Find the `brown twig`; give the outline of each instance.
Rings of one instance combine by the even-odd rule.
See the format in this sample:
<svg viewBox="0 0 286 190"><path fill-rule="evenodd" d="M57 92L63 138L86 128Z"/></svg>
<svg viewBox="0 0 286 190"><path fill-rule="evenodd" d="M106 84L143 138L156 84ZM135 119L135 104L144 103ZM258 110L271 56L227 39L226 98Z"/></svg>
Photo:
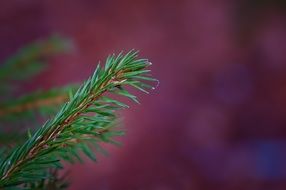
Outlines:
<svg viewBox="0 0 286 190"><path fill-rule="evenodd" d="M29 110L33 110L44 106L58 105L68 100L68 95L64 94L63 96L62 94L54 97L43 99L38 99L28 102L26 102L22 104L10 106L4 106L0 108L0 117L2 116L24 112Z"/></svg>
<svg viewBox="0 0 286 190"><path fill-rule="evenodd" d="M43 136L39 139L39 143L35 145L32 149L29 150L26 157L20 160L5 173L5 175L1 178L2 180L8 178L10 174L18 170L18 169L21 164L33 159L37 154L40 150L44 150L48 146L47 143L57 138L58 137L65 127L69 126L72 122L80 116L85 109L92 105L92 101L93 102L99 98L102 94L106 92L106 90L105 90L98 94L92 94L84 100L83 101L79 106L79 111L69 116L65 119L63 123L59 124L55 129ZM99 88L100 89L104 88L106 86L111 83L115 83L116 84L124 81L120 80L121 76L121 72L115 74L115 77L103 83ZM103 129L105 130L100 129L97 133L101 134L107 130Z"/></svg>

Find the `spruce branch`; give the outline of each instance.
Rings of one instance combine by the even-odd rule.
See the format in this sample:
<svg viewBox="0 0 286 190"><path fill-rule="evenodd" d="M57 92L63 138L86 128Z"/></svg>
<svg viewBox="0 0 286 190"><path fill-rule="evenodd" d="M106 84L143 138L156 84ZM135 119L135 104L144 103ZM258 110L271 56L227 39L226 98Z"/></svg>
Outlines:
<svg viewBox="0 0 286 190"><path fill-rule="evenodd" d="M39 129L22 145L15 148L0 164L0 187L6 187L26 184L33 181L38 181L51 178L46 171L50 168L61 168L61 160L67 160L72 162L77 159L80 160L79 150L82 150L91 160L97 160L90 148L91 145L98 147L100 142L114 143L113 137L123 135L122 131L115 130L115 126L117 118L114 112L115 110L129 107L125 104L105 95L109 92L125 96L138 103L138 99L123 88L128 85L136 88L144 92L153 87L142 81L158 81L149 76L150 70L144 69L151 64L145 59L137 59L137 51L131 51L124 55L121 52L118 56L112 55L108 57L103 68L98 65L93 75L80 87L76 93L70 96L70 100L64 104L54 118L49 120Z"/></svg>
<svg viewBox="0 0 286 190"><path fill-rule="evenodd" d="M69 185L69 183L67 177L69 173L68 171L66 172L62 175L59 174L59 170L57 169L49 169L51 170L47 171L47 175L49 175L53 176L53 178L41 179L43 180L31 182L27 184L26 183L24 187L25 189L34 190L59 190L66 189Z"/></svg>
<svg viewBox="0 0 286 190"><path fill-rule="evenodd" d="M1 64L0 71L0 90L1 94L6 93L12 90L13 82L28 79L39 73L45 69L46 65L46 61L50 56L67 51L71 48L72 44L66 39L57 36L53 36L45 40L38 41L34 43L28 45L21 49L15 54L10 57Z"/></svg>
<svg viewBox="0 0 286 190"><path fill-rule="evenodd" d="M8 117L14 118L13 116L17 117L18 119L21 115L26 116L25 112L35 112L37 111L42 112L49 111L49 109L52 109L68 100L70 92L75 90L77 86L78 85L70 85L70 86L59 88L55 88L47 90L39 90L26 95L20 97L15 100L9 100L0 103L0 118L1 120L5 120L5 118L10 118Z"/></svg>
<svg viewBox="0 0 286 190"><path fill-rule="evenodd" d="M38 90L29 94L22 96L13 100L9 100L0 103L0 145L9 146L24 142L27 136L26 132L28 127L28 133L36 128L40 126L40 122L47 119L56 114L57 111L60 106L69 99L69 94L75 91L78 87L78 85L70 85L64 87L58 88L54 88L47 90Z"/></svg>

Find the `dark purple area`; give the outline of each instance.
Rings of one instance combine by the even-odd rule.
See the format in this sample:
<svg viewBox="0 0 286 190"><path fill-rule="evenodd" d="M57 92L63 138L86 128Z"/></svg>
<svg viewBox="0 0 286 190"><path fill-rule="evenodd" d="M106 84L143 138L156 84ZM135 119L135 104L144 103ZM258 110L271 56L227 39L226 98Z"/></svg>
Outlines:
<svg viewBox="0 0 286 190"><path fill-rule="evenodd" d="M259 190L266 189L277 190L286 188L286 21L286 2L275 0L262 1L204 0L184 0L162 1L140 0L108 1L84 0L56 1L50 0L36 1L11 0L0 2L0 57L2 61L24 45L35 40L45 38L54 33L71 38L77 46L73 52L52 59L49 69L32 81L25 83L25 89L30 90L38 87L47 88L84 80L91 74L98 60L102 60L110 53L136 48L140 50L140 55L151 59L153 75L160 80L160 86L149 95L137 93L142 105L134 105L123 113L128 134L122 139L124 146L119 148L111 146L107 147L110 152L110 157L100 157L97 164L88 161L84 164L69 166L71 170L71 190L85 189L108 190L174 190L200 190L204 189L217 190L227 189L236 190Z"/></svg>

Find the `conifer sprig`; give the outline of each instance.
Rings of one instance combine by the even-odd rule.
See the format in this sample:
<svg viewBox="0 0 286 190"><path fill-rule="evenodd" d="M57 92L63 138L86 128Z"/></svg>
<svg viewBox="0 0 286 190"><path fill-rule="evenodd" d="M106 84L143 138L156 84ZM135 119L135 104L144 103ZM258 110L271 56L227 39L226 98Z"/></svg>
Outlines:
<svg viewBox="0 0 286 190"><path fill-rule="evenodd" d="M15 148L0 164L0 187L4 187L25 184L44 179L51 178L47 174L47 169L52 168L62 168L60 160L64 159L72 162L76 160L81 160L79 153L80 150L93 160L97 159L90 148L90 144L100 148L99 142L106 142L110 143L114 142L112 138L124 133L114 129L117 118L114 112L116 109L129 107L123 103L106 96L106 92L109 92L125 96L138 103L136 97L123 88L127 85L132 86L144 92L153 87L141 81L157 81L148 75L150 71L145 69L151 64L145 59L137 59L137 51L129 51L126 55L120 54L117 56L113 55L108 57L103 68L98 65L94 73L78 90L75 94L71 95L69 102L65 103L53 119L49 120L39 129L22 145Z"/></svg>
<svg viewBox="0 0 286 190"><path fill-rule="evenodd" d="M24 80L29 79L43 71L47 66L47 62L48 58L60 53L67 52L73 47L71 42L68 40L57 36L53 36L45 40L38 41L34 43L28 45L20 49L17 53L10 57L6 60L0 65L0 92L2 96L0 97L0 101L5 101L12 98L9 95L20 87L19 84Z"/></svg>
<svg viewBox="0 0 286 190"><path fill-rule="evenodd" d="M28 116L34 116L37 112L44 116L54 114L57 107L67 101L69 97L69 93L75 91L78 87L78 85L68 85L70 86L59 88L54 88L47 90L38 90L29 94L22 96L19 98L11 100L8 100L4 102L0 102L0 120L12 122L16 120L17 123L21 118L26 119L32 119Z"/></svg>
<svg viewBox="0 0 286 190"><path fill-rule="evenodd" d="M21 49L14 55L9 58L2 64L1 63L0 78L1 85L2 85L8 82L15 81L20 81L25 79L30 78L34 75L40 72L44 69L46 65L45 63L47 58L51 56L62 52L66 52L71 49L71 42L65 39L61 38L57 36L53 36L48 39L36 42L28 45Z"/></svg>

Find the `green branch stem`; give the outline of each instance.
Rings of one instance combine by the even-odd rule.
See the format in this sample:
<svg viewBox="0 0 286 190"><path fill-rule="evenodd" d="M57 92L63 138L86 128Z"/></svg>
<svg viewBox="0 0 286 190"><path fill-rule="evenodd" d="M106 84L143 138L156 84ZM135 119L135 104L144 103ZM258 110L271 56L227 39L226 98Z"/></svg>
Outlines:
<svg viewBox="0 0 286 190"><path fill-rule="evenodd" d="M65 159L71 161L75 158L79 158L78 153L79 148L89 157L95 161L95 157L89 146L90 142L97 146L99 142L113 142L112 138L122 134L122 132L114 130L114 124L117 118L114 112L115 110L128 107L123 103L105 96L105 92L109 92L125 96L138 103L137 98L122 87L127 85L132 86L144 92L153 87L141 81L157 81L147 74L151 71L144 69L151 64L145 59L137 59L138 53L135 51L129 51L126 55L120 54L117 56L113 55L108 57L104 68L101 68L99 64L94 73L78 90L75 94L70 96L69 102L65 103L58 113L56 114L54 118L49 120L39 129L22 145L15 148L0 164L0 187L14 186L28 183L29 182L49 178L44 171L50 168L61 168L60 160Z"/></svg>

